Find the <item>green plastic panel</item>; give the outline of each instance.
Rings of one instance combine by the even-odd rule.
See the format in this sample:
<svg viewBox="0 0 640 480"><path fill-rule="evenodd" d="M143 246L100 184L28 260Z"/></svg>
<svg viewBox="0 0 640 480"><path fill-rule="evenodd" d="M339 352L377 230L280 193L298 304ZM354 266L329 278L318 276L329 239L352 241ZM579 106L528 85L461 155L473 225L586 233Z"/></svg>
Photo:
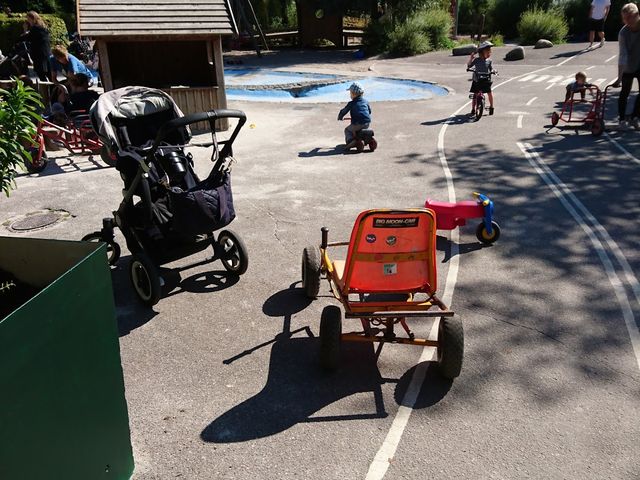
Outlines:
<svg viewBox="0 0 640 480"><path fill-rule="evenodd" d="M104 244L0 237L0 267L23 279L29 279L46 287L37 296L10 315L0 320L0 480L63 479L67 480L110 479L130 479L134 468L110 272Z"/></svg>

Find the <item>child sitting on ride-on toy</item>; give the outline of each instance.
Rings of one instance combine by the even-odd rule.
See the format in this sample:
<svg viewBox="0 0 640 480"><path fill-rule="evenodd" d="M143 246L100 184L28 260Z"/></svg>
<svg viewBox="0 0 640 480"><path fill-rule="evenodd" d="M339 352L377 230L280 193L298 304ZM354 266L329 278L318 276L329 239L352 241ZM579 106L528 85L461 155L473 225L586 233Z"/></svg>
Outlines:
<svg viewBox="0 0 640 480"><path fill-rule="evenodd" d="M475 52L471 54L467 64L467 68L474 68L474 70L470 92L475 94L480 91L487 94L489 102L489 115L493 115L494 111L494 101L491 87L492 83L490 75L493 71L491 58L490 60L492 43L488 41L484 41L477 47L477 57ZM470 113L473 117L476 113L476 98L474 95L472 103L472 109Z"/></svg>
<svg viewBox="0 0 640 480"><path fill-rule="evenodd" d="M346 150L357 146L357 141L356 134L357 132L368 128L371 122L371 109L369 103L364 97L364 91L359 83L355 82L350 85L348 90L350 91L351 101L339 112L338 119L340 121L344 118L347 113L350 113L351 123L344 130L345 136Z"/></svg>
<svg viewBox="0 0 640 480"><path fill-rule="evenodd" d="M587 77L584 72L580 71L575 74L575 81L571 83L566 86L566 90L565 101L569 101L573 96L575 92L580 92L581 100L585 100L585 95L586 89L590 88L593 84L587 83Z"/></svg>

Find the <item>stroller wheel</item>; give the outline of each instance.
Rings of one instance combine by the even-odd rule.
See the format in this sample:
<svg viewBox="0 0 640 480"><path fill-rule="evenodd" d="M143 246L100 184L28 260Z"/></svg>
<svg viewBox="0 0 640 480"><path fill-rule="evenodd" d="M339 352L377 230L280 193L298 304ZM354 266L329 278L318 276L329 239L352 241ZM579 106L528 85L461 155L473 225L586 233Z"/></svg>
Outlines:
<svg viewBox="0 0 640 480"><path fill-rule="evenodd" d="M133 254L130 265L130 278L135 291L140 301L148 306L153 306L160 300L161 294L161 287L160 278L157 267L153 263L146 254L142 253Z"/></svg>
<svg viewBox="0 0 640 480"><path fill-rule="evenodd" d="M107 241L107 255L108 261L111 266L115 265L120 257L121 251L119 244L114 241ZM104 242L101 232L94 232L84 236L80 241Z"/></svg>
<svg viewBox="0 0 640 480"><path fill-rule="evenodd" d="M455 317L441 317L439 325L438 334L437 361L439 366L440 372L445 378L452 379L459 376L462 367L464 348L464 335L462 322L459 318Z"/></svg>
<svg viewBox="0 0 640 480"><path fill-rule="evenodd" d="M302 259L302 286L307 297L311 299L316 299L318 295L320 285L321 265L321 261L320 252L318 248L314 246L309 246L304 249Z"/></svg>
<svg viewBox="0 0 640 480"><path fill-rule="evenodd" d="M499 225L495 222L492 221L491 224L492 233L490 235L488 232L483 221L478 226L476 230L476 236L478 240L482 243L487 244L493 244L499 239L501 231Z"/></svg>
<svg viewBox="0 0 640 480"><path fill-rule="evenodd" d="M376 140L374 138L371 138L370 142L369 140L369 148L371 152L375 151L378 145Z"/></svg>
<svg viewBox="0 0 640 480"><path fill-rule="evenodd" d="M221 260L223 265L227 271L240 275L244 274L247 270L248 266L248 255L246 247L240 237L231 230L223 230L218 236L217 242L219 249L218 256Z"/></svg>
<svg viewBox="0 0 640 480"><path fill-rule="evenodd" d="M330 305L325 307L322 312L320 327L320 363L322 367L328 370L333 370L337 369L340 361L341 337L341 324L342 316L340 308L334 305Z"/></svg>

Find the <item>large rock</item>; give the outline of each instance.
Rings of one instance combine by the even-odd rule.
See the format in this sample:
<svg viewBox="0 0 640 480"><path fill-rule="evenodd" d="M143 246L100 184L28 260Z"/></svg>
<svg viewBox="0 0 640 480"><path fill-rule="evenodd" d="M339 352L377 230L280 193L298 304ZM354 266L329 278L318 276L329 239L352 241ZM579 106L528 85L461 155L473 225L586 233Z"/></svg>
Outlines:
<svg viewBox="0 0 640 480"><path fill-rule="evenodd" d="M508 61L523 60L525 56L525 52L523 47L516 47L507 53L504 60Z"/></svg>
<svg viewBox="0 0 640 480"><path fill-rule="evenodd" d="M464 45L453 48L452 52L453 56L456 56L469 55L472 53L476 52L477 48L478 47L474 44L466 44L468 45Z"/></svg>
<svg viewBox="0 0 640 480"><path fill-rule="evenodd" d="M533 49L549 48L553 47L553 43L550 41L545 39L541 39L537 41Z"/></svg>

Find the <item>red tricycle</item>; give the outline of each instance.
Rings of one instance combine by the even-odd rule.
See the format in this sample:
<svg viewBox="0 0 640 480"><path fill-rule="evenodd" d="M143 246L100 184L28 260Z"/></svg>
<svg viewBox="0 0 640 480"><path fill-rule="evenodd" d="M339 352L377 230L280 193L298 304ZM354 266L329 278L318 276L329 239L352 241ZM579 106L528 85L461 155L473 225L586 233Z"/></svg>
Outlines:
<svg viewBox="0 0 640 480"><path fill-rule="evenodd" d="M561 121L568 123L578 123L584 125L591 130L592 135L597 136L601 135L604 130L604 118L606 99L610 85L601 90L597 85L586 85L582 88L571 92L571 96L562 103L561 113L553 112L551 116L551 124L555 127ZM575 104L584 104L588 105L588 111L584 112L585 109L574 111ZM575 98L576 93L580 93L580 99Z"/></svg>
<svg viewBox="0 0 640 480"><path fill-rule="evenodd" d="M102 160L110 166L114 165L115 161L99 139L92 127L88 113L84 111L72 111L61 121L55 122L51 119L43 117L38 126L34 143L29 149L32 159L31 163L26 165L29 173L38 173L44 170L47 163L46 144L45 140L49 140L53 145L66 148L72 154L100 154Z"/></svg>
<svg viewBox="0 0 640 480"><path fill-rule="evenodd" d="M483 220L478 226L476 230L476 236L481 243L488 244L492 244L497 241L500 236L500 228L497 222L493 221L494 203L485 195L477 192L473 192L474 200L454 203L437 201L429 199L425 202L425 208L433 210L436 214L436 219L437 229L442 230L452 230L459 226L466 225L466 220L474 218L482 218Z"/></svg>

